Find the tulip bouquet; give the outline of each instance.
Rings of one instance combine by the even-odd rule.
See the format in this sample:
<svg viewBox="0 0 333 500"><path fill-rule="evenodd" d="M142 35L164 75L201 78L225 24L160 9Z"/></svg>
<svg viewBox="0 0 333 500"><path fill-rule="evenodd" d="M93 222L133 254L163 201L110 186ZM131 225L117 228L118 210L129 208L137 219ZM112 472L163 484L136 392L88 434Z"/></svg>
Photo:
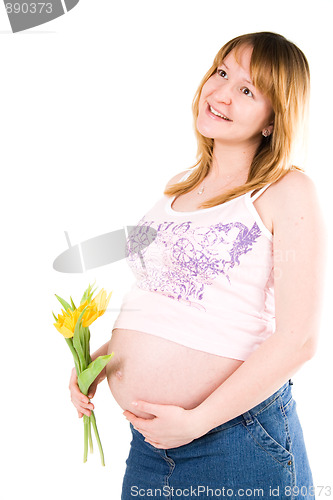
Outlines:
<svg viewBox="0 0 333 500"><path fill-rule="evenodd" d="M82 393L87 395L90 386L111 359L114 353L99 357L93 361L90 356L90 332L89 327L99 316L103 315L108 305L112 291L107 298L104 288L93 298L94 291L89 283L89 285L82 297L79 307L76 307L70 296L71 305L59 296L55 294L57 298L64 308L58 318L52 313L57 322L53 324L64 337L73 355L78 381L78 385ZM88 441L90 446L90 453L93 449L91 431L92 424L100 453L101 461L103 466L105 465L103 451L97 428L95 416L92 410L90 417L83 415L84 431L84 456L83 461L87 462L88 445Z"/></svg>

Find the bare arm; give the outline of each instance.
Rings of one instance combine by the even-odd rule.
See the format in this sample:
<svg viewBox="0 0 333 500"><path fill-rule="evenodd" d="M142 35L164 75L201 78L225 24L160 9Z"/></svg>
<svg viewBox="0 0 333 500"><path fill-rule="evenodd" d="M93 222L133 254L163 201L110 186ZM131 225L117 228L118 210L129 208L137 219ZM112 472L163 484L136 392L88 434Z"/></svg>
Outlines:
<svg viewBox="0 0 333 500"><path fill-rule="evenodd" d="M266 197L265 210L270 217L274 234L273 241L274 263L276 331L255 350L234 373L197 407L189 410L173 405L161 405L139 400L132 403L139 410L156 416L151 419L144 419L127 410L123 414L145 437L148 442L158 448L169 448L176 447L189 443L215 427L249 410L275 392L308 360L314 356L318 339L326 255L326 234L314 186L311 180L304 174L292 171L269 188L270 195Z"/></svg>
<svg viewBox="0 0 333 500"><path fill-rule="evenodd" d="M107 355L108 353L109 341L107 341L107 342L91 355L92 362L93 361L97 358L97 357ZM98 378L98 380L97 384L103 381L106 377L106 367L105 367L97 378Z"/></svg>
<svg viewBox="0 0 333 500"><path fill-rule="evenodd" d="M308 177L300 173L287 174L271 191L271 205L274 233L274 269L276 320L276 332L260 345L236 371L204 401L193 410L197 427L201 434L247 411L271 395L293 376L305 362L313 357L317 346L320 321L326 254L326 233L313 183Z"/></svg>

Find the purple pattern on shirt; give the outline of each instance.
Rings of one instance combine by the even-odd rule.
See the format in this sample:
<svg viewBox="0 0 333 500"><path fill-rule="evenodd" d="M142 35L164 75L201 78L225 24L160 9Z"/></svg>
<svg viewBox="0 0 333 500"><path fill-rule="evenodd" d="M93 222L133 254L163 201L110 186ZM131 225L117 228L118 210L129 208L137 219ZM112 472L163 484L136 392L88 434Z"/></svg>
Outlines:
<svg viewBox="0 0 333 500"><path fill-rule="evenodd" d="M219 223L211 226L197 226L190 222L177 223L173 222L165 222L155 225L154 221L146 221L144 216L139 222L134 231L130 233L127 242L127 261L137 278L137 285L142 289L157 292L177 300L182 301L204 310L202 305L191 301L202 300L204 292L205 285L210 285L216 277L223 274L231 286L229 270L241 264L240 257L252 250L254 244L261 235L261 231L256 222L249 228L240 222L232 222L228 224ZM145 242L150 226L157 230L156 239L148 246L142 247L143 242ZM145 267L142 266L142 257L144 261ZM143 248L138 252L136 248Z"/></svg>

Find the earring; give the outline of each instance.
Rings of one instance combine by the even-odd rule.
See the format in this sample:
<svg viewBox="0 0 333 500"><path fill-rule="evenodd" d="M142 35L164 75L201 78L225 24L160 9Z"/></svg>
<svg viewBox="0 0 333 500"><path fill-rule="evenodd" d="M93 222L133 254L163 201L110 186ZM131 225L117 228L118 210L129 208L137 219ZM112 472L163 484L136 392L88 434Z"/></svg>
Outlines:
<svg viewBox="0 0 333 500"><path fill-rule="evenodd" d="M262 134L264 137L268 137L270 134L268 129L265 129L262 133Z"/></svg>

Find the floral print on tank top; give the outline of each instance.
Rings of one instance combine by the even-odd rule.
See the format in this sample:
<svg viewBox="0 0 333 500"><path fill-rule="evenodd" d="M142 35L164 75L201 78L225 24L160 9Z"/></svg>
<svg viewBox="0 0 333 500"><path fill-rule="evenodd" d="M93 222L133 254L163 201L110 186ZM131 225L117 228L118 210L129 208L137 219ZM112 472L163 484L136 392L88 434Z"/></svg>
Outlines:
<svg viewBox="0 0 333 500"><path fill-rule="evenodd" d="M219 223L214 225L200 227L190 221L181 223L171 222L164 222L156 225L153 221L146 221L144 216L130 233L127 240L127 261L137 279L137 286L142 289L162 294L200 309L206 310L198 301L202 300L206 287L212 284L217 277L223 275L231 287L232 282L228 272L236 266L240 266L245 254L251 251L261 234L261 230L255 221L251 228L240 222L233 222L226 224ZM149 242L149 228L157 230L155 240Z"/></svg>

